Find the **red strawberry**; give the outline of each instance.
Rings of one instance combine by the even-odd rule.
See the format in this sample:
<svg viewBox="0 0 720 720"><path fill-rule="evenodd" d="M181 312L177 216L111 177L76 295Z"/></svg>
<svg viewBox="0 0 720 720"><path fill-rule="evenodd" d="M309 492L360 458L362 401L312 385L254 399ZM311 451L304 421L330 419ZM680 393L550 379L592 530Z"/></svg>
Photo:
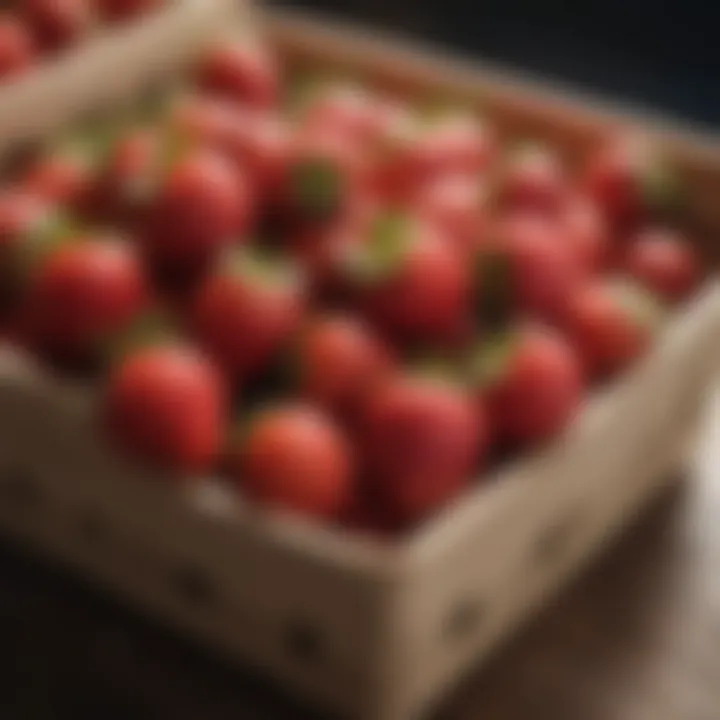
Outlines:
<svg viewBox="0 0 720 720"><path fill-rule="evenodd" d="M300 404L281 406L265 411L251 423L246 440L229 449L227 463L231 476L250 498L266 505L319 518L336 518L350 503L354 490L354 469L349 443L331 420L312 407Z"/></svg>
<svg viewBox="0 0 720 720"><path fill-rule="evenodd" d="M524 327L482 346L474 359L474 371L479 382L481 402L486 403L496 432L500 438L514 443L535 444L550 440L563 431L575 415L582 401L584 386L581 365L572 347L557 333L542 328Z"/></svg>
<svg viewBox="0 0 720 720"><path fill-rule="evenodd" d="M381 138L379 153L380 188L391 198L408 198L431 179L446 175L458 175L475 176L487 169L495 152L495 140L488 128L470 114L456 113L443 116L427 125L399 116L386 135Z"/></svg>
<svg viewBox="0 0 720 720"><path fill-rule="evenodd" d="M346 257L366 241L370 226L376 214L376 208L374 203L361 196L355 196L350 208L327 224L320 226L312 226L301 228L289 236L288 250L305 268L311 281L315 294L325 297L341 297L348 288L343 264Z"/></svg>
<svg viewBox="0 0 720 720"><path fill-rule="evenodd" d="M442 174L460 174L477 175L486 169L494 154L495 140L489 128L478 119L469 113L451 113L441 117L430 124L422 135L415 150L415 164L423 176L436 176Z"/></svg>
<svg viewBox="0 0 720 720"><path fill-rule="evenodd" d="M280 115L255 108L242 107L224 99L213 97L192 97L175 107L171 119L171 129L181 136L196 144L208 145L228 155L242 170L247 172L253 183L264 193L277 192L282 181L290 150L291 138L289 127Z"/></svg>
<svg viewBox="0 0 720 720"><path fill-rule="evenodd" d="M228 135L245 115L245 109L226 99L213 96L208 97L200 95L182 98L170 111L169 121L170 125L170 131L196 144L204 143L222 145Z"/></svg>
<svg viewBox="0 0 720 720"><path fill-rule="evenodd" d="M574 195L568 197L560 214L559 221L569 244L578 258L581 269L588 275L598 272L605 268L609 260L611 239L605 218L595 203L582 195Z"/></svg>
<svg viewBox="0 0 720 720"><path fill-rule="evenodd" d="M465 316L470 297L472 270L466 261L435 228L418 218L390 213L380 215L374 223L369 241L353 249L346 259L346 271L369 315L384 328L401 338L416 342L432 343L446 341L449 332L460 324Z"/></svg>
<svg viewBox="0 0 720 720"><path fill-rule="evenodd" d="M92 161L86 153L60 150L48 154L33 162L23 175L20 184L23 190L56 204L60 205L79 215L85 212L94 180L93 175L94 170Z"/></svg>
<svg viewBox="0 0 720 720"><path fill-rule="evenodd" d="M231 377L243 380L261 371L271 359L291 341L303 318L305 307L305 289L302 277L298 275L293 267L280 261L268 260L248 251L236 254L205 280L199 289L192 311L193 324L197 338L206 350Z"/></svg>
<svg viewBox="0 0 720 720"><path fill-rule="evenodd" d="M340 134L363 146L367 147L377 142L381 137L388 122L397 108L360 85L351 83L336 83L322 89L314 95L305 110L302 120L303 126L314 134L321 133Z"/></svg>
<svg viewBox="0 0 720 720"><path fill-rule="evenodd" d="M89 33L92 23L92 11L89 0L24 0L21 4L21 13L30 26L41 48L46 51L58 51L78 42Z"/></svg>
<svg viewBox="0 0 720 720"><path fill-rule="evenodd" d="M142 266L133 245L110 237L79 237L52 250L40 260L31 277L27 300L29 317L35 342L41 350L64 357L86 357L98 352L102 343L116 333L124 330L139 313L147 300L147 290Z"/></svg>
<svg viewBox="0 0 720 720"><path fill-rule="evenodd" d="M118 139L99 169L88 198L88 212L97 221L132 225L138 221L140 211L155 189L162 167L164 147L160 135L156 131L145 128L140 128L129 131Z"/></svg>
<svg viewBox="0 0 720 720"><path fill-rule="evenodd" d="M665 228L650 228L636 235L628 251L625 266L629 273L648 288L670 301L678 300L687 296L697 286L700 274L699 261L691 245L681 234Z"/></svg>
<svg viewBox="0 0 720 720"><path fill-rule="evenodd" d="M208 149L197 148L191 150L170 166L161 178L157 193L148 206L142 236L151 264L182 280L198 277L215 258L220 251L235 240L243 238L250 225L254 208L249 183L225 157Z"/></svg>
<svg viewBox="0 0 720 720"><path fill-rule="evenodd" d="M472 255L477 249L485 233L487 196L485 187L474 178L461 175L451 175L438 178L422 188L414 204L420 214L438 227L443 235L464 255Z"/></svg>
<svg viewBox="0 0 720 720"><path fill-rule="evenodd" d="M255 186L264 194L273 197L279 193L285 174L291 150L291 138L289 128L281 117L273 114L248 110L238 114L238 120L233 125L226 137L224 145L225 150L231 158L247 171Z"/></svg>
<svg viewBox="0 0 720 720"><path fill-rule="evenodd" d="M40 242L55 213L48 203L31 194L16 190L7 190L0 194L0 315L13 314L16 310L26 283L27 266L31 263L36 244Z"/></svg>
<svg viewBox="0 0 720 720"><path fill-rule="evenodd" d="M514 210L543 212L554 217L560 210L567 192L567 184L562 165L556 155L543 146L530 145L521 148L512 155L502 172L499 189L501 202L508 208Z"/></svg>
<svg viewBox="0 0 720 720"><path fill-rule="evenodd" d="M585 184L590 194L602 209L614 230L625 231L634 227L650 213L661 210L674 201L677 189L671 172L664 160L648 141L636 136L619 136L610 138L591 158L586 169Z"/></svg>
<svg viewBox="0 0 720 720"><path fill-rule="evenodd" d="M561 315L568 299L584 276L578 254L573 251L568 238L559 224L534 214L522 214L518 213L501 219L491 232L490 241L491 249L505 254L509 261L511 281L519 308L529 315L553 321Z"/></svg>
<svg viewBox="0 0 720 720"><path fill-rule="evenodd" d="M32 36L21 20L10 15L0 16L0 80L4 81L23 73L34 63L36 52Z"/></svg>
<svg viewBox="0 0 720 720"><path fill-rule="evenodd" d="M106 22L113 23L126 21L147 14L156 9L162 4L164 0L94 0L94 6L101 19Z"/></svg>
<svg viewBox="0 0 720 720"><path fill-rule="evenodd" d="M392 371L393 363L389 349L361 320L346 316L332 315L317 319L306 331L301 340L297 361L299 366L299 390L304 397L342 418L354 417L364 399L372 389L387 378Z"/></svg>
<svg viewBox="0 0 720 720"><path fill-rule="evenodd" d="M207 55L201 64L198 77L198 83L201 89L209 93L221 96L253 107L266 108L276 104L279 94L279 80L276 68L271 58L263 52L254 47L240 44L219 45Z"/></svg>
<svg viewBox="0 0 720 720"><path fill-rule="evenodd" d="M111 438L122 450L164 469L184 474L206 473L212 470L217 460L224 439L226 412L225 392L220 378L214 367L192 348L177 345L161 345L142 349L127 356L112 372L103 405L104 421Z"/></svg>
<svg viewBox="0 0 720 720"><path fill-rule="evenodd" d="M457 496L473 479L473 473L486 454L489 441L487 419L482 411L463 390L443 379L421 375L399 376L378 388L366 405L361 439L367 465L367 476L377 497L397 520L403 523L411 523L422 519Z"/></svg>
<svg viewBox="0 0 720 720"><path fill-rule="evenodd" d="M640 287L632 283L612 281L589 284L579 290L572 298L567 310L566 325L569 336L572 340L589 373L594 376L607 376L623 369L645 352L651 343L654 332L662 318L661 310L654 298Z"/></svg>

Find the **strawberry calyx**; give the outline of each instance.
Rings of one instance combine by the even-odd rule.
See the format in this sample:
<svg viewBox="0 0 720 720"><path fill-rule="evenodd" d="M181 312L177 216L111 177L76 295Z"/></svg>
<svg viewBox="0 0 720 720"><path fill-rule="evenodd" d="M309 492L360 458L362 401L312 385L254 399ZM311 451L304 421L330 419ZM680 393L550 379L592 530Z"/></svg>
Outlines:
<svg viewBox="0 0 720 720"><path fill-rule="evenodd" d="M654 157L649 162L645 163L640 172L640 182L642 198L645 206L653 213L661 215L676 210L683 204L683 188L677 175L669 163L664 158Z"/></svg>
<svg viewBox="0 0 720 720"><path fill-rule="evenodd" d="M232 276L240 278L269 287L283 288L288 287L295 287L303 283L304 275L300 267L296 264L270 247L257 246L253 247L248 246L240 248L234 247L225 255L220 264L221 268L226 267Z"/></svg>
<svg viewBox="0 0 720 720"><path fill-rule="evenodd" d="M361 284L375 284L389 280L398 273L402 266L412 241L411 219L405 213L394 211L386 211L378 216L372 224L369 241L363 245L350 247L345 257L345 267L352 279Z"/></svg>
<svg viewBox="0 0 720 720"><path fill-rule="evenodd" d="M112 337L105 340L102 353L112 365L122 362L128 355L145 348L168 344L181 345L181 334L175 321L164 307L159 305L141 314L128 324L126 328Z"/></svg>
<svg viewBox="0 0 720 720"><path fill-rule="evenodd" d="M18 245L17 260L17 275L23 285L37 267L41 265L44 259L63 246L77 241L81 234L81 230L74 218L58 209L54 208L42 214L38 220L26 229Z"/></svg>
<svg viewBox="0 0 720 720"><path fill-rule="evenodd" d="M422 355L411 363L409 371L414 375L442 381L453 385L459 388L463 388L467 387L468 381L467 375L463 370L462 362L457 358L447 355L430 353Z"/></svg>
<svg viewBox="0 0 720 720"><path fill-rule="evenodd" d="M333 217L341 207L345 193L345 179L337 165L331 158L319 157L309 157L296 162L290 170L290 192L292 204L301 214L304 218L312 222L321 222Z"/></svg>
<svg viewBox="0 0 720 720"><path fill-rule="evenodd" d="M509 365L517 350L518 344L518 334L510 331L501 331L484 336L476 345L467 359L466 369L467 383L476 389L483 390L495 386L500 382L507 372Z"/></svg>

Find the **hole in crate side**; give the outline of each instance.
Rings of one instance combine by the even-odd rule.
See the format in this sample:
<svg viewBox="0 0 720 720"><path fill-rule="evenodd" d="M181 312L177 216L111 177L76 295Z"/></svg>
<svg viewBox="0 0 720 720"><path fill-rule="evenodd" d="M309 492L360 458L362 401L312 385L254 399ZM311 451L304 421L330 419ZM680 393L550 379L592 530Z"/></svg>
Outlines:
<svg viewBox="0 0 720 720"><path fill-rule="evenodd" d="M193 564L185 564L175 567L172 571L170 577L170 583L175 594L188 604L200 608L208 608L216 605L219 599L218 587L206 570Z"/></svg>
<svg viewBox="0 0 720 720"><path fill-rule="evenodd" d="M572 547L573 538L581 522L579 513L573 512L548 526L539 534L531 547L531 559L533 566L543 566L555 564L563 559Z"/></svg>
<svg viewBox="0 0 720 720"><path fill-rule="evenodd" d="M317 625L306 619L294 619L288 621L282 629L282 643L284 651L293 659L300 662L317 664L322 662L325 653L325 649L321 630Z"/></svg>
<svg viewBox="0 0 720 720"><path fill-rule="evenodd" d="M451 608L444 620L442 628L442 635L445 640L452 642L456 642L476 635L482 625L487 613L486 603L476 597L464 597L456 602Z"/></svg>
<svg viewBox="0 0 720 720"><path fill-rule="evenodd" d="M0 471L0 501L17 511L29 511L38 509L43 504L43 492L37 475L29 469L18 466L10 466Z"/></svg>

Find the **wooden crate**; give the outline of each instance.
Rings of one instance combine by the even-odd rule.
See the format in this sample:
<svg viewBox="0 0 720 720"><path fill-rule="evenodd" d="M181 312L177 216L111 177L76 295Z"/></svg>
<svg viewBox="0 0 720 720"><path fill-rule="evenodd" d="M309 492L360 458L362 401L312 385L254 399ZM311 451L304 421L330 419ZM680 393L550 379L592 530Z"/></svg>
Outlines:
<svg viewBox="0 0 720 720"><path fill-rule="evenodd" d="M0 84L0 157L22 146L66 126L94 109L101 111L105 107L131 98L140 88L159 81L170 72L191 61L204 44L204 39L212 36L230 7L235 8L235 0L170 0L165 6L138 21L117 27L104 28L84 43L49 61L42 62L29 73L11 82Z"/></svg>
<svg viewBox="0 0 720 720"><path fill-rule="evenodd" d="M0 528L53 556L231 658L255 665L305 697L346 716L371 720L411 720L429 710L468 667L480 662L613 538L682 466L687 446L720 359L720 284L712 278L667 326L651 354L630 373L592 399L568 434L540 456L522 459L487 478L428 524L396 543L385 543L263 511L229 495L210 479L183 490L112 454L94 428L96 392L49 377L26 357L6 346L0 353ZM714 142L637 117L595 108L484 69L400 47L396 41L372 40L359 33L287 15L267 14L263 19L270 40L292 65L333 63L405 92L441 91L482 103L487 113L510 133L548 137L572 155L612 124L639 125L658 140L677 163L691 190L688 219L710 264L715 258L713 239L720 230L720 151ZM118 37L98 51L98 63L84 90L69 103L55 93L49 106L38 87L26 91L18 110L0 105L2 147L56 130L88 110L129 99L186 62L213 32L229 28L229 9L217 6L201 29L189 15L151 30L121 84L99 83L126 49ZM77 68L67 68L54 78L62 87L72 85ZM139 67L152 55L164 70L156 76ZM28 134L18 120L43 114Z"/></svg>

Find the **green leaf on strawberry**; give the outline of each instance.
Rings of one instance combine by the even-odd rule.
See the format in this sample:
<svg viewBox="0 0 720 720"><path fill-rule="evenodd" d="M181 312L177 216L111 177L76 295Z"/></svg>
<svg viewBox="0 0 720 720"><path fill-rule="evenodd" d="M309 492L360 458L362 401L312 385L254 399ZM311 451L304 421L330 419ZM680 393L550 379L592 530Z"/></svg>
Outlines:
<svg viewBox="0 0 720 720"><path fill-rule="evenodd" d="M483 338L471 353L467 363L467 369L468 383L473 387L480 389L491 387L497 383L503 376L509 363L517 348L517 334L511 331L505 331L489 335Z"/></svg>
<svg viewBox="0 0 720 720"><path fill-rule="evenodd" d="M371 229L370 238L368 244L351 247L345 259L345 266L352 279L361 284L373 284L386 281L394 276L400 267L411 242L412 231L410 219L402 212L388 211L377 217Z"/></svg>

